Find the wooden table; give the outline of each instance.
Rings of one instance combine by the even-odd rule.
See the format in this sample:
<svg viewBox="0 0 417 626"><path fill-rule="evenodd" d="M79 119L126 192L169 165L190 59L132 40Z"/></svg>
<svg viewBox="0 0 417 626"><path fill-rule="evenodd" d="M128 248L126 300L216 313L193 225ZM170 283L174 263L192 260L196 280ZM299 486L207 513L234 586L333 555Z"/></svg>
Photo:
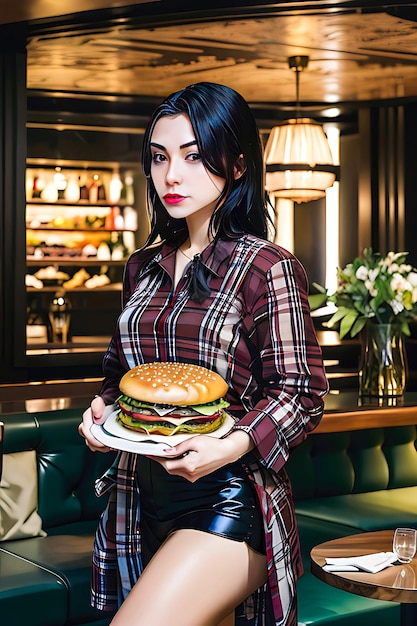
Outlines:
<svg viewBox="0 0 417 626"><path fill-rule="evenodd" d="M401 626L417 626L417 557L411 563L392 566L376 574L372 574L361 572L326 572L323 568L326 558L350 557L385 551L392 551L393 530L385 530L383 531L361 533L329 541L318 545L311 550L311 571L319 579L332 586L348 592L370 598L401 603Z"/></svg>
<svg viewBox="0 0 417 626"><path fill-rule="evenodd" d="M313 434L359 430L380 427L388 427L404 425L417 425L417 392L406 392L403 396L384 398L360 398L356 392L344 391L340 393L331 393L324 398L325 406L323 418L316 429L311 433Z"/></svg>

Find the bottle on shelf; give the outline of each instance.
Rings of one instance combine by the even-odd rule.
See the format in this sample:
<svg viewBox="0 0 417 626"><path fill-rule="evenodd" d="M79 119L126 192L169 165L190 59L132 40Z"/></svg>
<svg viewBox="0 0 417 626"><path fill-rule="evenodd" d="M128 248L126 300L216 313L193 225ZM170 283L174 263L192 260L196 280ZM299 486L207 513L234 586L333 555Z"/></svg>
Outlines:
<svg viewBox="0 0 417 626"><path fill-rule="evenodd" d="M69 332L71 316L71 303L66 295L64 290L56 292L49 305L49 318L52 330L52 338L54 342L67 343L69 339Z"/></svg>
<svg viewBox="0 0 417 626"><path fill-rule="evenodd" d="M71 174L68 178L68 182L65 191L65 199L70 202L78 202L80 199L80 187L77 176L75 174Z"/></svg>
<svg viewBox="0 0 417 626"><path fill-rule="evenodd" d="M116 230L123 230L124 228L124 218L121 212L119 207L115 206L117 207L112 207L111 214L112 212L113 228Z"/></svg>
<svg viewBox="0 0 417 626"><path fill-rule="evenodd" d="M67 181L66 177L62 171L61 167L55 167L55 173L53 177L53 182L57 191L58 201L64 199L64 195L67 185Z"/></svg>
<svg viewBox="0 0 417 626"><path fill-rule="evenodd" d="M42 172L38 171L34 176L33 181L33 187L31 196L33 199L40 198L41 194L45 187L45 180L44 176Z"/></svg>
<svg viewBox="0 0 417 626"><path fill-rule="evenodd" d="M132 175L130 174L126 174L124 181L125 194L125 198L124 198L127 205L133 205L135 201L134 192L134 179Z"/></svg>
<svg viewBox="0 0 417 626"><path fill-rule="evenodd" d="M123 185L120 176L119 172L113 172L110 182L109 187L109 200L112 205L117 204L120 200L121 196L121 192Z"/></svg>
<svg viewBox="0 0 417 626"><path fill-rule="evenodd" d="M122 233L113 232L111 235L110 245L111 249L111 256L112 260L122 260L126 258L127 254L127 250L124 244Z"/></svg>
<svg viewBox="0 0 417 626"><path fill-rule="evenodd" d="M39 196L46 202L52 203L57 201L59 197L59 192L56 186L55 181L53 176L49 175L47 179L46 183Z"/></svg>
<svg viewBox="0 0 417 626"><path fill-rule="evenodd" d="M90 204L96 204L98 200L98 186L96 176L98 175L94 175L93 178L92 182L88 188L88 197Z"/></svg>
<svg viewBox="0 0 417 626"><path fill-rule="evenodd" d="M97 177L96 182L98 187L97 192L98 200L101 201L105 201L106 199L106 190L104 185L100 179L100 176L97 175Z"/></svg>
<svg viewBox="0 0 417 626"><path fill-rule="evenodd" d="M89 190L87 184L87 178L85 174L84 174L79 177L80 196L80 200L89 200Z"/></svg>

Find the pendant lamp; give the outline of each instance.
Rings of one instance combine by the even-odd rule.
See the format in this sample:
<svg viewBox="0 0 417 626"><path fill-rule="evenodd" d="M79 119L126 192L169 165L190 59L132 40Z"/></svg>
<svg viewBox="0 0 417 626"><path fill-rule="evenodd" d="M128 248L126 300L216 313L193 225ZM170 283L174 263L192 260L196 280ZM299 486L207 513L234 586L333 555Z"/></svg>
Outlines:
<svg viewBox="0 0 417 626"><path fill-rule="evenodd" d="M296 117L277 124L270 133L265 150L266 178L266 189L277 197L289 199L300 203L318 199L325 196L325 190L333 185L336 178L336 170L329 145L322 126L312 119L299 116L299 74L308 66L309 56L293 56L288 59L290 69L294 70L296 77Z"/></svg>

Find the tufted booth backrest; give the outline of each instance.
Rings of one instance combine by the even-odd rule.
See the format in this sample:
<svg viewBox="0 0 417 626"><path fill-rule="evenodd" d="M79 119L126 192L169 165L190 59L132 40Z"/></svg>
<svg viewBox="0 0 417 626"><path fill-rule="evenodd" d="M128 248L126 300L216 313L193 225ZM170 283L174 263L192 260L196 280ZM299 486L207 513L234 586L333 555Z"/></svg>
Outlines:
<svg viewBox="0 0 417 626"><path fill-rule="evenodd" d="M299 500L412 486L417 485L417 427L412 425L335 433L312 434L299 446L292 451L287 467L292 483L295 501ZM39 512L43 522L42 527L47 531L64 524L97 520L105 503L103 498L97 498L94 493L94 482L113 462L116 453L91 453L77 431L82 411L73 409L65 409L36 414L14 414L1 417L4 424L4 454L28 450L36 450L38 470L38 490Z"/></svg>
<svg viewBox="0 0 417 626"><path fill-rule="evenodd" d="M294 449L287 464L287 470L292 482L295 501L299 500L353 493L361 493L383 489L413 486L417 484L417 429L415 425L403 426L336 433L311 434L301 445Z"/></svg>
<svg viewBox="0 0 417 626"><path fill-rule="evenodd" d="M36 414L11 414L1 418L4 423L4 454L13 453L28 450L35 450L38 470L38 507L43 529L47 531L64 524L97 520L105 504L104 499L97 498L94 493L94 481L112 464L115 454L92 453L85 445L83 439L79 436L77 428L81 420L82 411L77 409L65 409Z"/></svg>

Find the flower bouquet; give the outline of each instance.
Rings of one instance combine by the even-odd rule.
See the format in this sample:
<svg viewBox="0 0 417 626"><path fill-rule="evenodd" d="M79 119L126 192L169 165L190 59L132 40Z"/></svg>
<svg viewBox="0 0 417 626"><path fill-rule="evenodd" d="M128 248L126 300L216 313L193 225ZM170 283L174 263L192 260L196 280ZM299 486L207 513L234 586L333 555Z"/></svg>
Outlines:
<svg viewBox="0 0 417 626"><path fill-rule="evenodd" d="M363 256L356 258L343 268L337 268L338 285L334 294L329 296L324 288L316 284L319 293L312 296L312 303L321 306L326 302L332 302L338 308L326 325L331 328L339 324L340 339L349 335L354 337L364 330L359 371L359 395L385 397L402 395L406 385L407 359L403 337L410 334L409 322L417 317L417 270L406 262L408 252L395 253L390 251L385 257L369 248L364 250Z"/></svg>
<svg viewBox="0 0 417 626"><path fill-rule="evenodd" d="M336 305L337 310L332 316L327 325L331 328L340 324L339 333L341 338L349 335L354 338L364 327L367 323L395 325L404 335L410 335L409 321L417 317L417 269L406 263L408 252L390 252L385 256L375 253L368 247L363 253L363 257L357 257L343 268L337 268L338 285L334 294L328 295L325 289L319 285L315 284L320 296L325 297L324 301L330 301Z"/></svg>

